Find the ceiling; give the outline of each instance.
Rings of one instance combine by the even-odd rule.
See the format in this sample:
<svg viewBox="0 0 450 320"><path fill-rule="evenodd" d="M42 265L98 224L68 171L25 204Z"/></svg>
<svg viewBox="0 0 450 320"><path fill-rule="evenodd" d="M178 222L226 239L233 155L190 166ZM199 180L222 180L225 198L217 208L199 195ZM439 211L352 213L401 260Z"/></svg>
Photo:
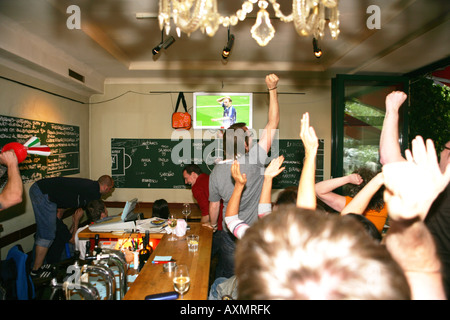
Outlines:
<svg viewBox="0 0 450 320"><path fill-rule="evenodd" d="M341 0L339 5L340 15L340 34L337 40L332 40L329 32L318 42L324 54L319 60L313 54L312 39L301 37L297 34L292 23L284 23L274 18L272 22L276 30L275 36L267 46L261 48L251 36L250 30L255 21L257 6L246 20L230 28L236 39L229 60L221 59L221 52L227 41L227 29L221 26L213 38L196 31L189 36L183 33L179 39L172 28L171 34L177 39L167 50L163 50L157 55L152 55L152 50L161 40L162 35L157 18L159 7L158 0L0 0L0 64L24 73L61 84L86 95L103 92L104 82L127 81L206 83L212 80L258 82L267 74L273 72L292 84L301 81L316 82L327 81L336 74L404 74L450 57L450 0ZM72 4L78 5L81 12L81 29L69 30L65 24L71 14L65 11ZM381 16L381 29L368 30L366 22L371 14L365 12L370 5L379 5ZM223 15L230 15L240 8L243 0L217 0L219 12ZM278 0L285 15L292 13L292 2L288 0ZM84 82L68 77L68 68L84 77ZM136 13L145 13L151 18L137 19ZM270 16L274 16L273 8L269 7Z"/></svg>

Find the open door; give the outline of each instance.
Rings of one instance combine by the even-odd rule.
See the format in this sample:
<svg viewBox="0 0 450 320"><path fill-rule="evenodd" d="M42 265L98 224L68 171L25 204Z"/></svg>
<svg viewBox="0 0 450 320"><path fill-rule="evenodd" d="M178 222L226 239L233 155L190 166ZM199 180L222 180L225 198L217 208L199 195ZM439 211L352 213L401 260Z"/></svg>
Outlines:
<svg viewBox="0 0 450 320"><path fill-rule="evenodd" d="M398 90L404 92L409 95L408 77L345 75L337 75L332 81L332 138L331 177L338 177L350 174L357 168L361 166L369 166L376 170L382 169L379 160L379 143L385 112L385 98L390 92ZM408 134L407 118L408 110L408 99L400 109L399 136L402 152L407 148Z"/></svg>

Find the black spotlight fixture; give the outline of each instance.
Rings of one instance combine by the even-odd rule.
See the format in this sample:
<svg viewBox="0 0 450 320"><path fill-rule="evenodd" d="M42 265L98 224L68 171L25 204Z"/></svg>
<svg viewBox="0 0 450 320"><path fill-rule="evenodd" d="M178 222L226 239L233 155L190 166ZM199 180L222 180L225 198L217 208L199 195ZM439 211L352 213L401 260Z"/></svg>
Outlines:
<svg viewBox="0 0 450 320"><path fill-rule="evenodd" d="M222 58L226 60L229 56L231 52L231 50L233 46L235 38L233 34L230 34L230 27L228 27L228 37L226 46L223 49L222 54Z"/></svg>
<svg viewBox="0 0 450 320"><path fill-rule="evenodd" d="M164 49L168 49L175 41L175 38L173 36L169 36L163 43L162 46Z"/></svg>
<svg viewBox="0 0 450 320"><path fill-rule="evenodd" d="M162 38L160 43L155 47L152 50L153 55L154 55L158 54L161 50L162 49L166 49L170 47L175 41L175 39L173 36L169 36L168 38L164 40L163 30L162 32Z"/></svg>
<svg viewBox="0 0 450 320"><path fill-rule="evenodd" d="M162 48L162 43L158 44L156 47L155 46L152 50L153 55L157 55Z"/></svg>
<svg viewBox="0 0 450 320"><path fill-rule="evenodd" d="M322 51L318 46L318 42L316 38L313 38L313 44L314 56L315 54L316 58L320 58L322 55Z"/></svg>

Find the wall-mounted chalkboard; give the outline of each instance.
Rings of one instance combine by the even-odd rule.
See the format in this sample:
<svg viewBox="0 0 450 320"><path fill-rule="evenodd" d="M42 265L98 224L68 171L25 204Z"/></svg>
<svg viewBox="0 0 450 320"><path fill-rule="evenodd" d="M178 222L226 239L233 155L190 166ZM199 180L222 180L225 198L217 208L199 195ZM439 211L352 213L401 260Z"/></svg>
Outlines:
<svg viewBox="0 0 450 320"><path fill-rule="evenodd" d="M185 139L181 141L173 141L170 139L111 139L112 174L116 188L156 188L183 189L187 187L182 176L182 169L186 163L195 163L199 165L205 173L210 173L213 168L214 162L214 154L206 154L204 158L204 153L210 151L217 150L217 140L208 141L204 140L195 140Z"/></svg>
<svg viewBox="0 0 450 320"><path fill-rule="evenodd" d="M29 155L19 166L23 182L35 181L43 178L76 174L80 172L80 152L79 148L80 138L79 127L76 126L12 117L0 115L0 149L6 144L10 142L18 142L23 144L30 138L34 136L38 137L43 145L48 145L52 152L50 156L46 157L35 155ZM0 182L3 185L6 181L5 174Z"/></svg>
<svg viewBox="0 0 450 320"><path fill-rule="evenodd" d="M173 141L169 139L127 139L113 138L111 142L112 174L116 188L150 188L173 189L183 189L187 187L182 176L182 169L186 163L197 163L205 173L210 174L214 166L214 162L221 154L220 147L221 141L216 139L210 140L185 139L180 141ZM273 143L274 157L281 153L285 158L285 171L274 180L273 189L279 189L298 184L303 163L304 153L303 144L300 139L286 140L280 139ZM323 181L323 140L320 140L319 150L317 160L316 181Z"/></svg>
<svg viewBox="0 0 450 320"><path fill-rule="evenodd" d="M302 140L298 139L280 139L274 141L269 156L272 158L279 155L283 155L285 159L282 165L286 168L283 172L273 179L273 189L283 189L292 186L298 186L299 181L302 169L305 152ZM316 160L316 174L315 176L316 182L323 180L324 174L324 140L319 138L319 145ZM278 153L275 151L278 150Z"/></svg>

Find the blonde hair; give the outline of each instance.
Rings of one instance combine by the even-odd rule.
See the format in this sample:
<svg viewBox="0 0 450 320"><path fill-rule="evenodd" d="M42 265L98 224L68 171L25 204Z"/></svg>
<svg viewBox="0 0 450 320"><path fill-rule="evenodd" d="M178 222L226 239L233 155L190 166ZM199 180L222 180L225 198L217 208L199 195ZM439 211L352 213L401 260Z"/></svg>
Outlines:
<svg viewBox="0 0 450 320"><path fill-rule="evenodd" d="M296 208L295 206L283 206L280 210L261 219L249 229L236 246L236 274L238 281L238 299L340 299L410 299L411 295L407 281L400 266L394 261L385 247L374 242L358 222L335 215L327 215L322 212Z"/></svg>

